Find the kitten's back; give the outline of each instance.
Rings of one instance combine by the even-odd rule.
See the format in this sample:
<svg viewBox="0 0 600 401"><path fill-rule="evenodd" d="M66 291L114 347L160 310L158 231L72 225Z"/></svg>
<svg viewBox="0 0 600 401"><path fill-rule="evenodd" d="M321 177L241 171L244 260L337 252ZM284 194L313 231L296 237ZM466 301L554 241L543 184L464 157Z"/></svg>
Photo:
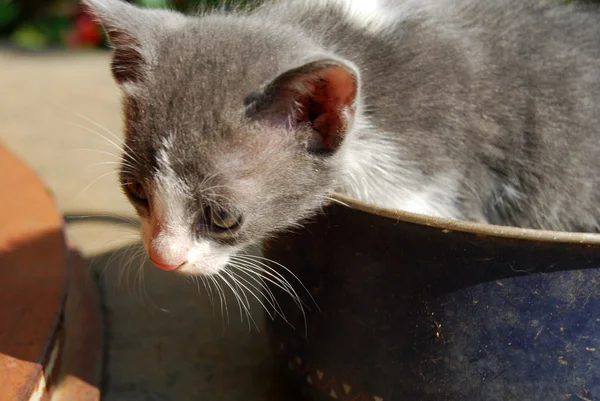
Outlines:
<svg viewBox="0 0 600 401"><path fill-rule="evenodd" d="M326 47L357 64L361 72L363 97L368 120L376 129L362 132L363 140L368 141L370 136L386 135L398 149L399 163L419 165L414 181L404 177L396 184L418 186L424 178L433 181L451 171L455 195L452 199L459 215L454 217L537 228L598 231L600 215L600 28L600 14L595 6L566 6L559 1L515 0L480 1L476 0L396 0L379 3L328 1L295 1L257 11L299 27Z"/></svg>

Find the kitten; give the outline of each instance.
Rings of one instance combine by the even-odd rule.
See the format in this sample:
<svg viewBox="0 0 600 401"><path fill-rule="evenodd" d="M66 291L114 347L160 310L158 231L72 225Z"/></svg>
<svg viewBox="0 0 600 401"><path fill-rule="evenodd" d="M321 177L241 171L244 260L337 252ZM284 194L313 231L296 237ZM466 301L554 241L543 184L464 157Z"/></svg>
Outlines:
<svg viewBox="0 0 600 401"><path fill-rule="evenodd" d="M210 274L220 271L235 253L314 214L334 190L381 206L436 216L523 227L592 232L600 230L600 10L597 6L569 5L550 0L396 0L384 1L299 0L265 4L250 11L212 12L192 18L172 11L141 9L117 0L86 0L108 33L114 49L112 72L123 91L126 135L121 177L125 192L141 216L143 242L156 266L186 274Z"/></svg>

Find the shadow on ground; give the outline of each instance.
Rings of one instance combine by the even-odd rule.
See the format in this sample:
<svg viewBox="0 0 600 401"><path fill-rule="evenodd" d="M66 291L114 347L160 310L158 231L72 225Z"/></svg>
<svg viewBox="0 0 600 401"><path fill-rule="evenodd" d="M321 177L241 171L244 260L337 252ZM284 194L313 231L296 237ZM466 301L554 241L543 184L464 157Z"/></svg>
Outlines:
<svg viewBox="0 0 600 401"><path fill-rule="evenodd" d="M106 342L105 378L103 388L103 400L108 401L192 401L274 400L271 379L273 371L264 325L263 314L259 303L250 301L252 315L261 332L252 324L250 331L245 313L242 322L238 305L230 292L227 304L229 319L222 317L219 299L213 292L212 304L203 285L172 273L164 272L143 261L145 254L141 252L139 244L91 257L88 261L99 281L103 299ZM143 271L143 281L139 272Z"/></svg>

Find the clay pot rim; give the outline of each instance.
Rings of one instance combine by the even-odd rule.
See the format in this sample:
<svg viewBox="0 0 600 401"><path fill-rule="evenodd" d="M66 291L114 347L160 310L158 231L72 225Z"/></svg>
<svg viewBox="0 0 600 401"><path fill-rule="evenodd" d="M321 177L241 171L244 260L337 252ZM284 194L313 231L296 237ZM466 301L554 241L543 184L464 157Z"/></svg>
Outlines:
<svg viewBox="0 0 600 401"><path fill-rule="evenodd" d="M380 207L370 203L362 201L340 194L333 194L332 198L344 204L353 209L383 217L396 220L439 228L439 229L474 234L478 236L487 236L516 239L540 242L566 243L589 244L600 245L600 234L529 229L502 226L464 221L458 221L449 219L423 215L392 209Z"/></svg>

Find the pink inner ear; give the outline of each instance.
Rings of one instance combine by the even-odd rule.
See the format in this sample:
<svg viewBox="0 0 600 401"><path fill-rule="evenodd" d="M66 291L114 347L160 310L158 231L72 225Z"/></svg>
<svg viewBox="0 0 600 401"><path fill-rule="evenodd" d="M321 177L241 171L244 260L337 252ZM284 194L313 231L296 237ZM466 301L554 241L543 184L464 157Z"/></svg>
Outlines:
<svg viewBox="0 0 600 401"><path fill-rule="evenodd" d="M300 78L304 80L301 84L303 92L296 100L301 106L296 116L297 122L308 122L316 132L320 143L310 143L311 150L322 150L333 151L340 145L346 133L350 120L354 116L357 87L356 75L343 66L328 66L317 72Z"/></svg>

